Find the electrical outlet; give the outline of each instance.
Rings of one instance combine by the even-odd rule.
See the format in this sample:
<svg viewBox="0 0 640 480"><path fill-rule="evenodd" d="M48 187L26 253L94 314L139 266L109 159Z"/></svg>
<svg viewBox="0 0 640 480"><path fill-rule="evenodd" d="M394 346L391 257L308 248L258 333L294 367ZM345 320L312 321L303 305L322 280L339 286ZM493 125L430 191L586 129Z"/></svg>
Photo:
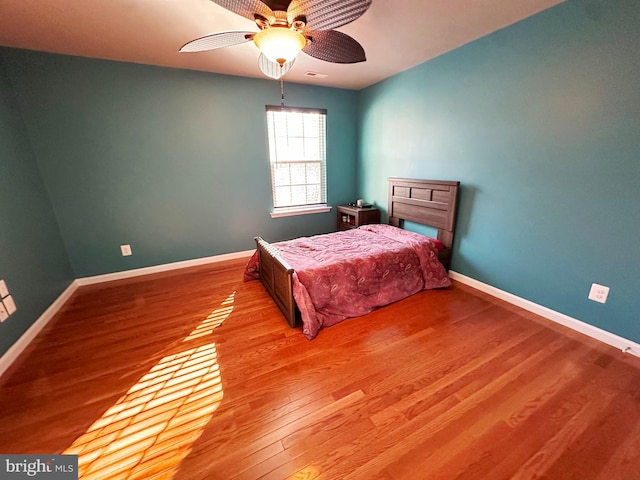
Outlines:
<svg viewBox="0 0 640 480"><path fill-rule="evenodd" d="M4 322L9 316L9 315L7 311L2 302L0 302L0 322Z"/></svg>
<svg viewBox="0 0 640 480"><path fill-rule="evenodd" d="M608 295L610 290L609 287L593 283L590 290L588 298L591 300L601 303L606 303Z"/></svg>
<svg viewBox="0 0 640 480"><path fill-rule="evenodd" d="M127 244L128 245L122 245L120 246L122 254L122 256L128 256L132 255L132 253L131 246Z"/></svg>
<svg viewBox="0 0 640 480"><path fill-rule="evenodd" d="M0 280L0 297L3 298L9 295L9 292L5 281L4 280Z"/></svg>
<svg viewBox="0 0 640 480"><path fill-rule="evenodd" d="M7 311L9 315L13 314L17 309L14 301L12 296L10 295L2 299L2 302Z"/></svg>

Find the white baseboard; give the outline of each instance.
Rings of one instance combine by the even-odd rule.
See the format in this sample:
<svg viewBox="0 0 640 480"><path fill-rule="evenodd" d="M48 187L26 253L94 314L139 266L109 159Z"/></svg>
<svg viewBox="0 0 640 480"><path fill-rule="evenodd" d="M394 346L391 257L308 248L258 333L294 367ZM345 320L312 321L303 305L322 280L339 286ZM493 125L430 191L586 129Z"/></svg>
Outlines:
<svg viewBox="0 0 640 480"><path fill-rule="evenodd" d="M78 288L78 283L74 280L47 309L24 333L0 358L0 377L26 348L37 335L55 315L59 311Z"/></svg>
<svg viewBox="0 0 640 480"><path fill-rule="evenodd" d="M450 278L514 305L588 336L619 349L624 352L640 357L640 344L624 338L563 314L494 287L454 271L449 271Z"/></svg>
<svg viewBox="0 0 640 480"><path fill-rule="evenodd" d="M195 259L135 269L101 275L80 278L76 280L79 286L83 286L112 281L157 273L173 270L203 265L236 259L247 258L252 255L255 249L250 250Z"/></svg>
<svg viewBox="0 0 640 480"><path fill-rule="evenodd" d="M0 358L0 377L5 372L36 336L62 307L75 291L81 286L89 285L116 280L179 269L236 259L247 258L256 250L249 250L238 252L160 265L101 275L76 279L67 288L6 352Z"/></svg>

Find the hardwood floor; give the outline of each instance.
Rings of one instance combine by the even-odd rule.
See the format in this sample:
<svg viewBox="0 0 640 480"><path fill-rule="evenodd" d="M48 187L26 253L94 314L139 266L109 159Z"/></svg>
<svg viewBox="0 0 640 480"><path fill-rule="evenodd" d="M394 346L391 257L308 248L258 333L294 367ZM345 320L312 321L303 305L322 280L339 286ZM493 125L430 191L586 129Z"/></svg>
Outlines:
<svg viewBox="0 0 640 480"><path fill-rule="evenodd" d="M311 342L298 331L289 328L259 282L242 282L243 260L81 288L0 380L0 453L79 453L81 478L270 479L484 479L535 478L558 479L640 479L640 360L457 283L450 289L423 292L361 318L351 319L323 331Z"/></svg>

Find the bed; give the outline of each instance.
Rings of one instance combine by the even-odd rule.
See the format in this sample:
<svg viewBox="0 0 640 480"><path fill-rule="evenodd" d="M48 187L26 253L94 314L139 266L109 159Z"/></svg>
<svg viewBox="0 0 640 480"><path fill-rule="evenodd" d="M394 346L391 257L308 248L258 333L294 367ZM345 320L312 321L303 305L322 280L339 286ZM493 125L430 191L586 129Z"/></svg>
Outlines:
<svg viewBox="0 0 640 480"><path fill-rule="evenodd" d="M320 329L351 317L363 315L376 308L401 299L425 289L445 287L451 285L447 273L450 263L455 231L459 182L397 178L389 178L388 211L389 225L365 225L353 230L290 240L272 244L259 237L255 238L257 249L245 268L245 281L258 277L292 328L302 323L303 333L308 339L314 338ZM405 220L437 229L437 239L432 239L403 229Z"/></svg>

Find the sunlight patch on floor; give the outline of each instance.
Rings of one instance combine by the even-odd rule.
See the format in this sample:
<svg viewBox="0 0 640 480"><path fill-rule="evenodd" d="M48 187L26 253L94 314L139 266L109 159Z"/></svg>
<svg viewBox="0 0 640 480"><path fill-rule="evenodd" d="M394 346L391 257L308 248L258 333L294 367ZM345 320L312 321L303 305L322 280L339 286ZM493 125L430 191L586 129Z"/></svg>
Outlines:
<svg viewBox="0 0 640 480"><path fill-rule="evenodd" d="M199 438L203 430L222 401L223 393L215 343L210 343L181 351L164 357L95 422L63 453L79 455L79 479L142 479L161 474L164 479L172 479L182 460L190 453L192 444ZM235 291L203 321L184 339L183 343L211 334L232 313Z"/></svg>
<svg viewBox="0 0 640 480"><path fill-rule="evenodd" d="M309 466L301 470L290 476L287 480L316 480L321 478L321 474L320 469L314 466Z"/></svg>

